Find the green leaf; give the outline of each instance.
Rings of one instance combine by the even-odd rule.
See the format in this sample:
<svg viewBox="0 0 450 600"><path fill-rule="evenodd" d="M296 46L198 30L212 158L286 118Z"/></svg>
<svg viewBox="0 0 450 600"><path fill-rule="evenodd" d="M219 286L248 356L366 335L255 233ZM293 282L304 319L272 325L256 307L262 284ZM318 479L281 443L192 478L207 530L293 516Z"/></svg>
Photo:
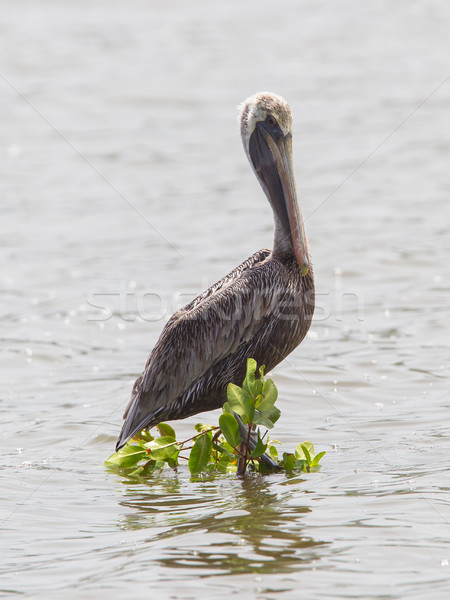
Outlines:
<svg viewBox="0 0 450 600"><path fill-rule="evenodd" d="M189 469L192 474L196 474L205 470L210 458L212 449L212 439L206 434L202 434L196 441L191 451L188 462Z"/></svg>
<svg viewBox="0 0 450 600"><path fill-rule="evenodd" d="M244 390L248 392L251 396L255 396L255 373L257 368L257 364L255 360L251 358L247 358L246 375L242 386Z"/></svg>
<svg viewBox="0 0 450 600"><path fill-rule="evenodd" d="M282 465L287 472L291 472L295 467L295 465L296 459L294 454L289 454L285 452L283 455Z"/></svg>
<svg viewBox="0 0 450 600"><path fill-rule="evenodd" d="M279 409L274 406L272 408L262 413L258 410L255 410L254 423L258 425L261 425L269 429L273 428L274 424L279 418L281 413L280 413Z"/></svg>
<svg viewBox="0 0 450 600"><path fill-rule="evenodd" d="M268 445L268 450L269 454L273 459L277 460L278 458L278 451L276 447L270 443Z"/></svg>
<svg viewBox="0 0 450 600"><path fill-rule="evenodd" d="M273 426L272 422L265 416L261 414L258 410L255 410L254 421L253 419L254 424L259 425L263 425L261 426L268 428L266 429L271 429Z"/></svg>
<svg viewBox="0 0 450 600"><path fill-rule="evenodd" d="M259 431L258 434L258 440L257 444L255 448L252 452L250 456L252 457L250 458L259 458L265 452L267 448L267 444L264 443L259 435Z"/></svg>
<svg viewBox="0 0 450 600"><path fill-rule="evenodd" d="M179 450L176 440L170 436L164 436L151 441L144 446L149 449L151 453L151 457L156 460L166 461L171 458L175 458L178 456Z"/></svg>
<svg viewBox="0 0 450 600"><path fill-rule="evenodd" d="M234 411L231 408L230 404L227 402L225 402L222 407L223 413L226 413L233 414Z"/></svg>
<svg viewBox="0 0 450 600"><path fill-rule="evenodd" d="M212 441L212 445L213 449L217 452L219 456L219 461L220 459L221 461L222 457L226 457L228 461L229 460L233 460L236 458L233 452L231 452L225 448L225 443L231 450L231 446L225 442L222 444L218 444L214 441Z"/></svg>
<svg viewBox="0 0 450 600"><path fill-rule="evenodd" d="M295 449L295 457L301 460L303 459L307 460L309 466L311 463L311 455L314 456L314 447L312 443L306 440L305 442L298 444Z"/></svg>
<svg viewBox="0 0 450 600"><path fill-rule="evenodd" d="M277 407L273 406L268 415L269 420L271 421L273 425L277 422L281 415L281 412Z"/></svg>
<svg viewBox="0 0 450 600"><path fill-rule="evenodd" d="M176 440L176 435L174 429L169 425L165 423L160 423L156 426L161 436L170 437L171 437Z"/></svg>
<svg viewBox="0 0 450 600"><path fill-rule="evenodd" d="M301 447L303 451L307 461L309 466L311 463L311 455L309 451L307 446L304 444L302 444ZM312 447L312 444L311 445Z"/></svg>
<svg viewBox="0 0 450 600"><path fill-rule="evenodd" d="M308 472L310 468L308 463L306 459L296 459L295 461L295 465L294 465L296 469L300 469L304 472Z"/></svg>
<svg viewBox="0 0 450 600"><path fill-rule="evenodd" d="M276 401L278 396L278 392L276 387L274 383L271 379L269 379L263 383L262 394L260 402L257 405L257 409L262 412L268 410L272 408Z"/></svg>
<svg viewBox="0 0 450 600"><path fill-rule="evenodd" d="M222 413L219 418L219 425L222 432L227 442L233 447L237 447L242 441L239 431L239 427L238 423L236 419L233 415L226 413Z"/></svg>
<svg viewBox="0 0 450 600"><path fill-rule="evenodd" d="M130 473L129 472L129 476L136 476L141 475L144 469L144 467L142 466L140 467L139 467Z"/></svg>
<svg viewBox="0 0 450 600"><path fill-rule="evenodd" d="M221 444L221 445L224 449L227 452L235 458L236 458L235 453L235 448L233 447L224 440Z"/></svg>
<svg viewBox="0 0 450 600"><path fill-rule="evenodd" d="M175 457L171 457L167 459L167 463L170 468L175 469L178 465L178 452L177 455Z"/></svg>
<svg viewBox="0 0 450 600"><path fill-rule="evenodd" d="M249 394L254 402L262 392L263 381L256 378L255 371L256 373L257 364L255 360L250 357L247 361L247 366L246 375L242 387L245 391Z"/></svg>
<svg viewBox="0 0 450 600"><path fill-rule="evenodd" d="M121 468L127 468L133 466L139 462L139 461L147 456L147 452L139 446L126 444L125 446L121 448L118 452L113 453L105 462L106 464L119 466Z"/></svg>
<svg viewBox="0 0 450 600"><path fill-rule="evenodd" d="M154 460L150 460L130 473L129 472L129 476L144 476L149 474L155 470L155 467L156 463Z"/></svg>
<svg viewBox="0 0 450 600"><path fill-rule="evenodd" d="M213 430L215 427L211 425L202 423L197 423L194 427L196 431L202 433L208 431Z"/></svg>
<svg viewBox="0 0 450 600"><path fill-rule="evenodd" d="M315 456L311 463L311 467L317 466L319 463L321 459L326 453L326 451L322 451Z"/></svg>
<svg viewBox="0 0 450 600"><path fill-rule="evenodd" d="M229 463L236 462L236 456L230 453L226 452L222 454L221 453L218 463L221 465L226 467Z"/></svg>
<svg viewBox="0 0 450 600"><path fill-rule="evenodd" d="M227 389L227 394L228 404L232 411L237 413L242 419L245 424L253 420L254 412L254 405L251 397L247 391L234 384L230 383Z"/></svg>
<svg viewBox="0 0 450 600"><path fill-rule="evenodd" d="M133 438L136 440L141 441L148 442L154 439L154 437L150 432L149 430L145 429L138 434Z"/></svg>

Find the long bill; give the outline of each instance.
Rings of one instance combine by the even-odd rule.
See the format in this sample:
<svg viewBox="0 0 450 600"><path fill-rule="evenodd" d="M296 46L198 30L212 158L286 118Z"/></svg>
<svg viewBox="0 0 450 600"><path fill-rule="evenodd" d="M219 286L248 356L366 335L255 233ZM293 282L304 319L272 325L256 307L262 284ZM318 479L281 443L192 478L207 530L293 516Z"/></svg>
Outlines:
<svg viewBox="0 0 450 600"><path fill-rule="evenodd" d="M310 265L306 235L303 220L298 201L292 158L292 134L282 135L280 130L278 135L274 136L261 124L258 133L259 147L252 158L257 174L262 181L265 190L286 232L291 239L292 246L303 277L308 273ZM254 144L253 150L257 150Z"/></svg>

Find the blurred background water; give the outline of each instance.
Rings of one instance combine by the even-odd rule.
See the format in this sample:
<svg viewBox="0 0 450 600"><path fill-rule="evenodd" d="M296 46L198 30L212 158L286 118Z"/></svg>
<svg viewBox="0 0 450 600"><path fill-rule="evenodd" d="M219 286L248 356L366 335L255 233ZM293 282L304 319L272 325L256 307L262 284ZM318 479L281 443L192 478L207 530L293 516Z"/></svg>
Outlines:
<svg viewBox="0 0 450 600"><path fill-rule="evenodd" d="M1 593L6 597L55 598L126 598L148 594L163 598L347 598L422 599L447 598L450 590L449 499L449 296L450 6L444 1L281 0L275 4L252 1L129 2L3 0L0 28L0 202L2 233L0 241L1 403ZM236 105L251 94L266 89L285 96L293 110L296 176L316 275L317 310L309 336L274 372L282 415L275 432L286 450L305 438L327 452L320 472L296 477L275 476L238 481L228 477L192 483L187 472L163 472L138 485L105 471L103 461L112 451L133 382L171 312L272 240L272 214L243 154L236 121ZM198 420L216 421L212 413L175 424L181 438Z"/></svg>

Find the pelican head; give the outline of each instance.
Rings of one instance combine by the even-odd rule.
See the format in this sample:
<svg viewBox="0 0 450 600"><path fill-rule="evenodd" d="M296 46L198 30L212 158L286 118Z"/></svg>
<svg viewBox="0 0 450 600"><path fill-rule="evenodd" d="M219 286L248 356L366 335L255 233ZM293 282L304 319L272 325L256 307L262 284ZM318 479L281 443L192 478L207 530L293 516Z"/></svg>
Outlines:
<svg viewBox="0 0 450 600"><path fill-rule="evenodd" d="M275 241L274 248L292 248L303 275L307 275L309 268L309 257L306 236L302 217L298 202L292 159L292 115L288 103L280 96L267 92L262 92L250 97L241 105L240 122L242 141L249 161L261 185L273 208L275 217Z"/></svg>

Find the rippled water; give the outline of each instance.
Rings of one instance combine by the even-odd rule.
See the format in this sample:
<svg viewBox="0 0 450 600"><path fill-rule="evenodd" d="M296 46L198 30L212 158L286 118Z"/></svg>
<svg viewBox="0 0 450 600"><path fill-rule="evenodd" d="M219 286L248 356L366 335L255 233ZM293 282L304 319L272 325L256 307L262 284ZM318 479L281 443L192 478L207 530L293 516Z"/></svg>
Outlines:
<svg viewBox="0 0 450 600"><path fill-rule="evenodd" d="M1 588L5 597L60 598L131 598L150 594L162 598L348 598L421 599L450 597L449 424L449 222L450 82L448 69L450 9L445 1L301 1L209 3L205 1L155 3L133 0L117 5L102 0L68 3L5 0L0 28L1 194L0 312L2 349L1 393ZM295 117L294 149L298 184L316 275L319 305L309 337L273 374L280 391L281 419L275 432L287 450L303 438L328 451L320 472L296 477L275 475L238 481L226 476L192 483L186 471L160 473L140 484L106 472L102 461L111 453L131 387L164 323L173 311L255 251L272 243L271 212L244 157L237 130L235 106L251 93L268 88L289 100ZM216 420L215 413L176 424L181 438L197 420Z"/></svg>

